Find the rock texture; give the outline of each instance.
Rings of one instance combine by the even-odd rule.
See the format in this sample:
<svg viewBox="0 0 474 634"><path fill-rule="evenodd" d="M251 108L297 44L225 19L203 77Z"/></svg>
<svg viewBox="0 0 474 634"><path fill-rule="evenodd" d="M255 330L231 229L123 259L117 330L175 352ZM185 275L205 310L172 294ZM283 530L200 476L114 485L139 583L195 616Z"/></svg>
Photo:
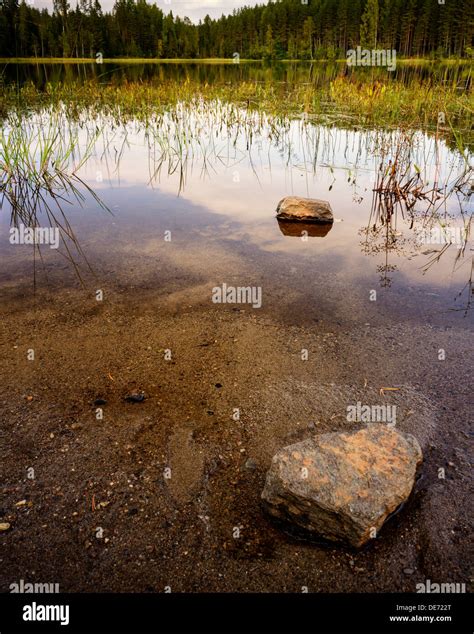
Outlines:
<svg viewBox="0 0 474 634"><path fill-rule="evenodd" d="M330 204L326 201L296 197L286 197L279 202L276 210L278 220L289 221L294 221L310 223L333 223L334 219Z"/></svg>
<svg viewBox="0 0 474 634"><path fill-rule="evenodd" d="M422 452L417 440L409 434L403 434L385 425L373 423L366 428L352 433L328 433L285 447L274 456L267 476L262 498L269 513L278 518L289 521L328 540L340 542L359 547L376 535L389 514L408 498L414 484L416 469L422 460Z"/></svg>

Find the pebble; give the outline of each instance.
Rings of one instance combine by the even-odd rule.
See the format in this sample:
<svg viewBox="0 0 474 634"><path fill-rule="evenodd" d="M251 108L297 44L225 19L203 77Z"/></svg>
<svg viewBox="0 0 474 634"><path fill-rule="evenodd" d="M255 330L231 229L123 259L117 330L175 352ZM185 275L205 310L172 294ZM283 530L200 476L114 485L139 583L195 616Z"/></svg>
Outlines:
<svg viewBox="0 0 474 634"><path fill-rule="evenodd" d="M0 532L9 530L11 528L11 524L7 522L5 523L0 523Z"/></svg>
<svg viewBox="0 0 474 634"><path fill-rule="evenodd" d="M403 570L404 574L409 575L410 575L414 574L415 570L411 568L404 568Z"/></svg>
<svg viewBox="0 0 474 634"><path fill-rule="evenodd" d="M142 402L145 400L145 396L144 392L138 391L133 391L125 396L124 399L125 401L130 402L137 403Z"/></svg>

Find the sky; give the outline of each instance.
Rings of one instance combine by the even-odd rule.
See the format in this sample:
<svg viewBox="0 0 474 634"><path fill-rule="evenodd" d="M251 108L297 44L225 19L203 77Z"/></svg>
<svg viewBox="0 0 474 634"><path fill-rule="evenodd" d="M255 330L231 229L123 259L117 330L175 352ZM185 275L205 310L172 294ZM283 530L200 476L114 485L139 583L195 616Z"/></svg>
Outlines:
<svg viewBox="0 0 474 634"><path fill-rule="evenodd" d="M232 13L233 10L244 6L252 6L258 4L265 4L266 0L149 0L150 4L153 1L166 13L172 11L174 15L179 15L181 18L186 16L196 23L207 14L214 18L220 17L223 13L226 14ZM41 8L45 7L52 11L53 4L53 0L30 0L29 4L36 7ZM110 11L116 0L99 0L104 11ZM70 0L70 4L73 5L74 1Z"/></svg>

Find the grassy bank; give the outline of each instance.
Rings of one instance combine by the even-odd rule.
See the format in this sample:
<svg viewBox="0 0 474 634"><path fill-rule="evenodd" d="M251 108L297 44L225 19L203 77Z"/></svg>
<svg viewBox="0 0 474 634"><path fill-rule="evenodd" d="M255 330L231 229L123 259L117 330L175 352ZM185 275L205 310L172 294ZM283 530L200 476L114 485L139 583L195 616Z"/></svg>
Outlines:
<svg viewBox="0 0 474 634"><path fill-rule="evenodd" d="M406 85L399 82L362 79L340 76L321 88L315 88L311 83L259 82L249 81L204 83L188 79L184 81L169 80L165 81L102 83L96 80L76 81L47 84L42 91L29 82L20 87L11 85L5 87L0 98L0 111L6 112L10 109L34 109L65 104L72 115L83 110L119 116L123 118L146 118L179 102L190 102L198 98L231 102L246 108L278 116L297 116L325 120L329 117L350 125L400 125L431 130L438 127L439 113L445 113L441 127L470 130L474 105L472 91L458 91L455 85L438 86L429 81L416 81Z"/></svg>

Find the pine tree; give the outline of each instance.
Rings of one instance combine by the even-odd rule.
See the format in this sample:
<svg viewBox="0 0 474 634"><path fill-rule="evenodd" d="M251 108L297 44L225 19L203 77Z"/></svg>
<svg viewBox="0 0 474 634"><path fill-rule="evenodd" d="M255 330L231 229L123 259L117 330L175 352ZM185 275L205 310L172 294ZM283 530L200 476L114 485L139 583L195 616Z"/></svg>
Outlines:
<svg viewBox="0 0 474 634"><path fill-rule="evenodd" d="M186 57L199 58L216 56L231 57L237 51L242 58L311 58L338 54L356 46L393 48L407 56L419 55L430 56L467 55L473 48L474 22L474 5L472 0L447 0L443 5L431 0L309 0L308 5L296 0L281 0L277 2L244 7L218 19L205 18L196 25L187 20L162 11L152 0L116 0L111 12L103 13L99 0L54 0L52 13L32 7L23 0L0 0L0 55L7 57L35 55L93 57L98 50L106 56Z"/></svg>
<svg viewBox="0 0 474 634"><path fill-rule="evenodd" d="M54 0L54 12L59 16L61 23L61 40L62 56L69 57L70 55L69 27L68 22L68 14L70 7L68 0Z"/></svg>
<svg viewBox="0 0 474 634"><path fill-rule="evenodd" d="M302 35L304 56L308 58L313 59L313 40L315 29L313 18L310 15L304 22L303 27L303 31Z"/></svg>
<svg viewBox="0 0 474 634"><path fill-rule="evenodd" d="M267 28L265 38L265 48L264 57L268 59L273 59L275 56L275 44L273 36L273 31L271 25L268 25Z"/></svg>
<svg viewBox="0 0 474 634"><path fill-rule="evenodd" d="M367 3L361 19L360 34L360 44L362 47L375 48L377 47L377 37L378 29L379 9L378 0L367 0Z"/></svg>

